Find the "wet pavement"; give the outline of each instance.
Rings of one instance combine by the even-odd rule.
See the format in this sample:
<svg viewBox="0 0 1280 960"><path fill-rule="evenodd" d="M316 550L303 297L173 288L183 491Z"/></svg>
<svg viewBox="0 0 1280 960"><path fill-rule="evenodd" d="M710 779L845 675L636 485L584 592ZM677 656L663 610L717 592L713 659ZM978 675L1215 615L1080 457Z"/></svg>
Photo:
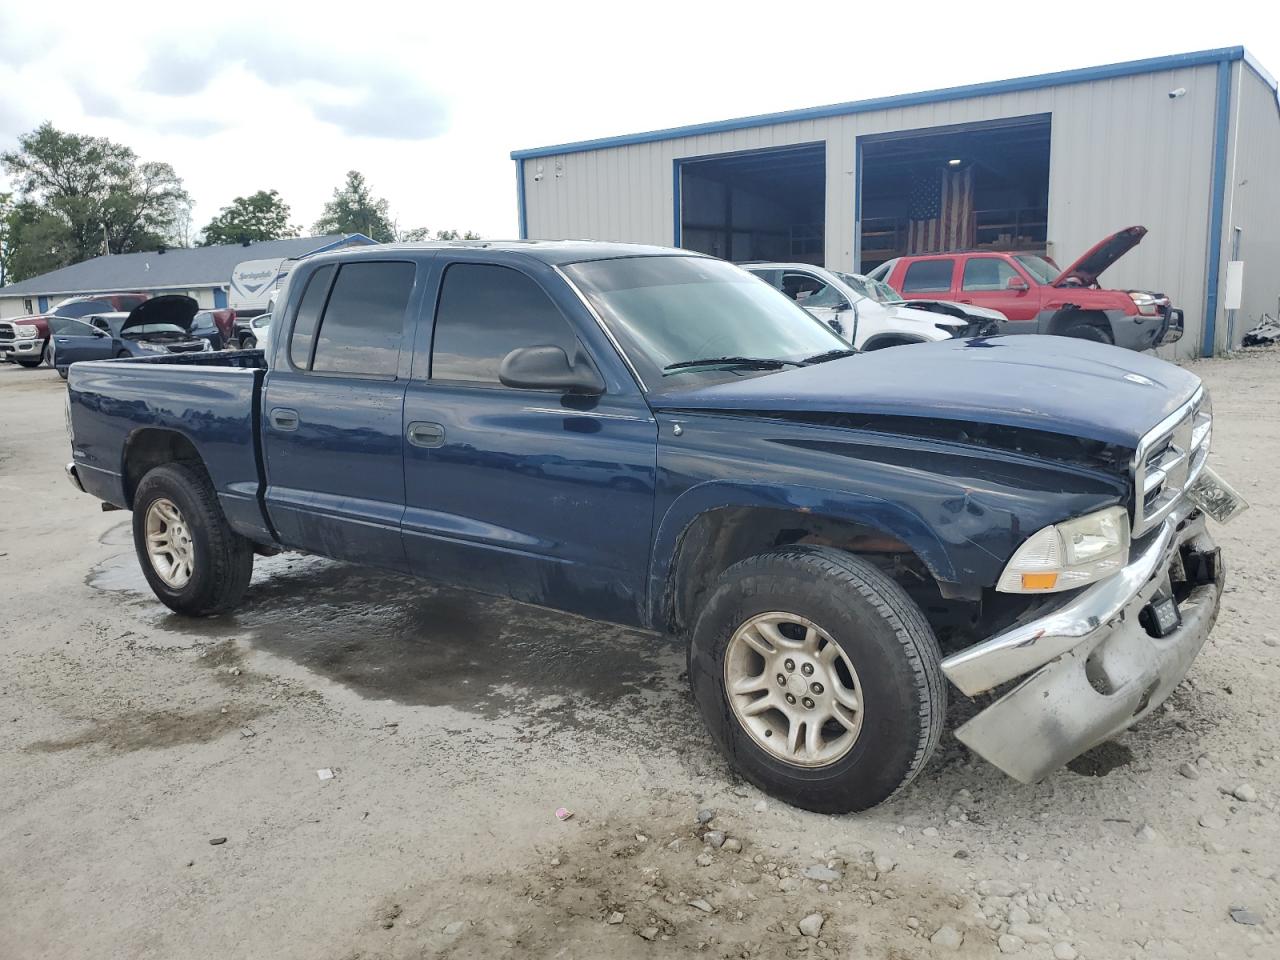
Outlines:
<svg viewBox="0 0 1280 960"><path fill-rule="evenodd" d="M86 584L138 607L136 614L158 626L212 643L234 638L253 649L281 657L344 686L362 698L425 706L449 706L484 719L515 718L557 728L598 721L627 702L631 711L684 701L684 657L675 644L664 638L459 589L299 554L284 554L256 560L253 583L242 607L231 615L198 621L174 615L154 599L131 550L110 557L90 570ZM127 523L112 528L102 538L103 544L125 546L131 538Z"/></svg>

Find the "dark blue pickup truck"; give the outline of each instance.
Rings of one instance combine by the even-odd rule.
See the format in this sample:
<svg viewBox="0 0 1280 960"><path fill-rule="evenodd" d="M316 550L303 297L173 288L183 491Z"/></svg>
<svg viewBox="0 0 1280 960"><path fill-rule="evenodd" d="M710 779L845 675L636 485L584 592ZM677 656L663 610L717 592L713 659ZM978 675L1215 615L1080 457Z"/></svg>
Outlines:
<svg viewBox="0 0 1280 960"><path fill-rule="evenodd" d="M1209 398L1194 374L1151 357L1081 340L1017 337L955 340L854 355L840 338L775 289L729 264L680 250L581 241L378 246L313 257L294 269L273 324L270 358L258 351L74 363L69 377L70 479L84 491L131 512L137 556L157 597L177 612L200 616L232 610L248 589L254 554L294 549L407 573L686 640L693 695L716 742L743 776L779 797L814 811L859 810L885 800L913 779L939 742L950 684L984 706L955 732L969 747L1017 779L1034 781L1153 710L1184 676L1217 616L1224 566L1205 528L1206 513L1226 520L1243 505L1206 465L1212 422Z"/></svg>

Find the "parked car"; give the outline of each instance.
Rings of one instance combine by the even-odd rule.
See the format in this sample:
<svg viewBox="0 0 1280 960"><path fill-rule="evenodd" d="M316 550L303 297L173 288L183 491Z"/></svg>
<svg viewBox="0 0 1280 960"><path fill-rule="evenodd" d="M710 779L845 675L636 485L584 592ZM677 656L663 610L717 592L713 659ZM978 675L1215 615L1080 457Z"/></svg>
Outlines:
<svg viewBox="0 0 1280 960"><path fill-rule="evenodd" d="M9 360L26 367L37 367L43 361L51 363L49 356L49 319L53 316L80 318L91 314L131 310L146 300L148 296L142 292L66 298L61 301L49 312L0 322L0 360Z"/></svg>
<svg viewBox="0 0 1280 960"><path fill-rule="evenodd" d="M114 358L150 356L169 353L202 353L211 350L208 340L193 336L190 329L198 308L195 299L180 295L166 295L148 300L128 313L115 312L88 316L81 320L52 316L49 321L53 336L52 363L65 380L71 364L81 361Z"/></svg>
<svg viewBox="0 0 1280 960"><path fill-rule="evenodd" d="M248 590L255 552L295 549L406 573L686 640L693 696L714 740L743 777L793 804L824 812L865 809L895 794L916 776L940 740L950 684L979 702L955 735L1016 779L1033 782L1154 710L1180 682L1210 631L1221 598L1224 571L1204 513L1227 520L1244 505L1207 465L1212 422L1210 399L1195 373L1151 357L1084 341L1018 337L955 339L862 354L770 286L718 259L659 247L590 242L381 246L321 254L298 264L277 316L290 318L270 339L272 357L240 352L73 364L69 381L70 481L132 516L141 571L162 603L181 614L205 617L234 609Z"/></svg>
<svg viewBox="0 0 1280 960"><path fill-rule="evenodd" d="M260 314L253 316L236 315L235 339L239 349L245 350L258 348L258 332L254 325L262 317L269 318L270 314Z"/></svg>
<svg viewBox="0 0 1280 960"><path fill-rule="evenodd" d="M994 332L1003 315L979 308L968 310L957 309L948 314L915 308L894 294L891 299L875 289L867 278L801 263L753 263L744 265L744 269L780 290L834 330L860 351Z"/></svg>
<svg viewBox="0 0 1280 960"><path fill-rule="evenodd" d="M272 319L272 315L268 313L254 317L250 322L250 335L253 341L246 345L245 349L260 349L264 351L264 355L269 356L270 346L270 330Z"/></svg>
<svg viewBox="0 0 1280 960"><path fill-rule="evenodd" d="M211 349L220 350L231 344L236 344L238 339L236 335L237 321L236 310L229 308L202 310L197 313L193 321L191 331L195 335L210 342Z"/></svg>
<svg viewBox="0 0 1280 960"><path fill-rule="evenodd" d="M1141 351L1179 340L1183 331L1183 310L1174 308L1165 294L1141 290L1102 290L1097 280L1106 269L1143 239L1147 228L1134 225L1107 237L1062 271L1049 259L1035 254L985 251L908 256L887 261L868 275L883 280L905 297L938 296L999 310L1008 319L1001 332L1054 334L1092 340Z"/></svg>

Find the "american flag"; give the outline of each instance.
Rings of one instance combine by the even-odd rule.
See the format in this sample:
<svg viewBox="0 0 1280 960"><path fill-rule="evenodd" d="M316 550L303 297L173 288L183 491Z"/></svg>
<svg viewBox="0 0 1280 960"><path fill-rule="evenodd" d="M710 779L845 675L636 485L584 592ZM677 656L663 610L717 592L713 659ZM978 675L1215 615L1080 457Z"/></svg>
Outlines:
<svg viewBox="0 0 1280 960"><path fill-rule="evenodd" d="M968 165L958 169L929 167L918 171L913 180L908 199L908 254L932 253L970 248L974 243L973 191L973 166Z"/></svg>

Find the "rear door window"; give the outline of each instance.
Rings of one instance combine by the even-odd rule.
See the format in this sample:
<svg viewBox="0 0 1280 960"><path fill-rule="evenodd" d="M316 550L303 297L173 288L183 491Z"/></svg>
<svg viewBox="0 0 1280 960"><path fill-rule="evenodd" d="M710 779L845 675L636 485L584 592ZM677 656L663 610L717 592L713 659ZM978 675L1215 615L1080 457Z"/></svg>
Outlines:
<svg viewBox="0 0 1280 960"><path fill-rule="evenodd" d="M405 317L415 278L415 265L410 262L379 262L348 262L341 266L320 322L311 369L315 371L379 377L394 377L397 371Z"/></svg>
<svg viewBox="0 0 1280 960"><path fill-rule="evenodd" d="M902 285L902 293L934 291L950 291L954 269L954 260L950 258L915 261L908 266Z"/></svg>
<svg viewBox="0 0 1280 960"><path fill-rule="evenodd" d="M572 362L580 347L571 326L545 292L532 279L512 268L490 264L454 263L445 270L434 326L430 378L499 385L499 367L506 355L517 348L535 346L559 346Z"/></svg>
<svg viewBox="0 0 1280 960"><path fill-rule="evenodd" d="M294 366L309 370L315 331L327 297L335 269L333 265L325 265L314 272L309 279L297 312L290 340L290 358Z"/></svg>

